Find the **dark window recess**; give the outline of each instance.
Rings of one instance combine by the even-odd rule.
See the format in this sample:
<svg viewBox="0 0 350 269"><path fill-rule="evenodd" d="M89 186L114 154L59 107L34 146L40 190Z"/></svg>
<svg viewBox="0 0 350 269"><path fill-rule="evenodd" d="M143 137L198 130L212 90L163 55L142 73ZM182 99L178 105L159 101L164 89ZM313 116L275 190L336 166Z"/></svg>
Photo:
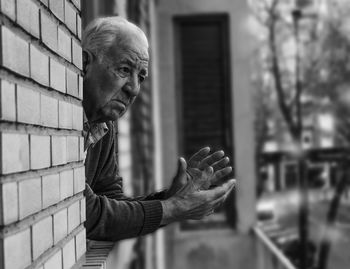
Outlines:
<svg viewBox="0 0 350 269"><path fill-rule="evenodd" d="M180 134L180 151L187 159L198 150L204 146L209 146L214 150L223 149L230 158L233 164L232 119L230 90L229 61L230 57L229 50L227 16L213 16L179 17L175 18L177 48L176 46L178 103ZM218 227L218 222L213 221L205 222L204 223L194 222L200 227ZM182 225L183 229L191 226L192 222L187 222ZM236 211L231 207L230 214ZM232 216L227 218L236 219Z"/></svg>

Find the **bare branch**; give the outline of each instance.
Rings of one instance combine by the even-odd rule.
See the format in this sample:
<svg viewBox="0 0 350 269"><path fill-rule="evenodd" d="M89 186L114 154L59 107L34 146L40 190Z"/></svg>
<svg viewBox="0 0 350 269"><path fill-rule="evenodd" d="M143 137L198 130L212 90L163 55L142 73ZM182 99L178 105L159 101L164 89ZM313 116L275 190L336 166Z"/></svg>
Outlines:
<svg viewBox="0 0 350 269"><path fill-rule="evenodd" d="M278 52L276 42L275 30L276 24L275 16L273 15L275 11L271 9L271 18L269 26L269 48L270 48L272 64L271 71L273 75L275 83L275 87L278 99L278 104L280 108L282 114L293 137L295 138L297 134L297 129L292 116L289 108L286 103L285 91L283 85L281 77L281 71L279 63ZM274 0L273 5L276 9L276 4L279 0Z"/></svg>

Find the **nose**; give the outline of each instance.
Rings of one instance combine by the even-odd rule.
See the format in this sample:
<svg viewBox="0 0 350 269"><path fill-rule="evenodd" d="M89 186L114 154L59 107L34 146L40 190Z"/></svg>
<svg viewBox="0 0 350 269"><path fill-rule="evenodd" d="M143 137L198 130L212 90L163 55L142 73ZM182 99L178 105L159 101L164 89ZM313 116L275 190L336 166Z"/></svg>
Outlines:
<svg viewBox="0 0 350 269"><path fill-rule="evenodd" d="M140 85L139 81L138 76L137 74L133 74L129 76L128 80L123 88L123 89L129 96L130 97L136 97L138 94L140 89Z"/></svg>

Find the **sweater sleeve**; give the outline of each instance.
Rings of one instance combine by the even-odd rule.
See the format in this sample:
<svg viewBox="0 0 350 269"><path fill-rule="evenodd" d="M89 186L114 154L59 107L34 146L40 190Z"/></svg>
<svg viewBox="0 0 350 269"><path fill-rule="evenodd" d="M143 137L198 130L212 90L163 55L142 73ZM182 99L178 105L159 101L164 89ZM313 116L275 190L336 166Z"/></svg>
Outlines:
<svg viewBox="0 0 350 269"><path fill-rule="evenodd" d="M135 198L135 200L143 201L158 200L165 200L166 198L166 194L167 190L163 190L161 191L152 193L146 196L140 196Z"/></svg>
<svg viewBox="0 0 350 269"><path fill-rule="evenodd" d="M163 214L160 200L156 199L151 200L127 198L123 195L122 178L118 176L118 165L116 159L116 152L113 126L109 124L110 131L96 144L88 150L85 163L86 169L86 186L85 190L86 204L86 214L87 218L85 223L88 239L111 241L134 237L152 232L159 228Z"/></svg>
<svg viewBox="0 0 350 269"><path fill-rule="evenodd" d="M115 241L138 236L153 232L159 227L161 221L162 211L162 207L159 200L143 201L134 201L110 199L103 195L99 195L95 194L87 183L86 186L85 192L86 200L86 206L87 218L86 222L87 238L95 240Z"/></svg>

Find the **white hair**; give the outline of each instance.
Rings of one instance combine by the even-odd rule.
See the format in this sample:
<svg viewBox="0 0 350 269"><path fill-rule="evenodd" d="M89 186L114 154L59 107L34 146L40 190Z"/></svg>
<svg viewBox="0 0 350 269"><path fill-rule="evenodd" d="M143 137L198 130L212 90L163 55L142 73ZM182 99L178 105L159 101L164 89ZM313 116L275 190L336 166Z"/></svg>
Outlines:
<svg viewBox="0 0 350 269"><path fill-rule="evenodd" d="M147 39L144 33L139 27L124 18L117 16L110 17L98 18L89 23L83 32L82 43L83 50L87 50L99 57L104 56L107 51L115 41L122 42L126 38L125 33L128 32L136 33L144 39L148 47Z"/></svg>

